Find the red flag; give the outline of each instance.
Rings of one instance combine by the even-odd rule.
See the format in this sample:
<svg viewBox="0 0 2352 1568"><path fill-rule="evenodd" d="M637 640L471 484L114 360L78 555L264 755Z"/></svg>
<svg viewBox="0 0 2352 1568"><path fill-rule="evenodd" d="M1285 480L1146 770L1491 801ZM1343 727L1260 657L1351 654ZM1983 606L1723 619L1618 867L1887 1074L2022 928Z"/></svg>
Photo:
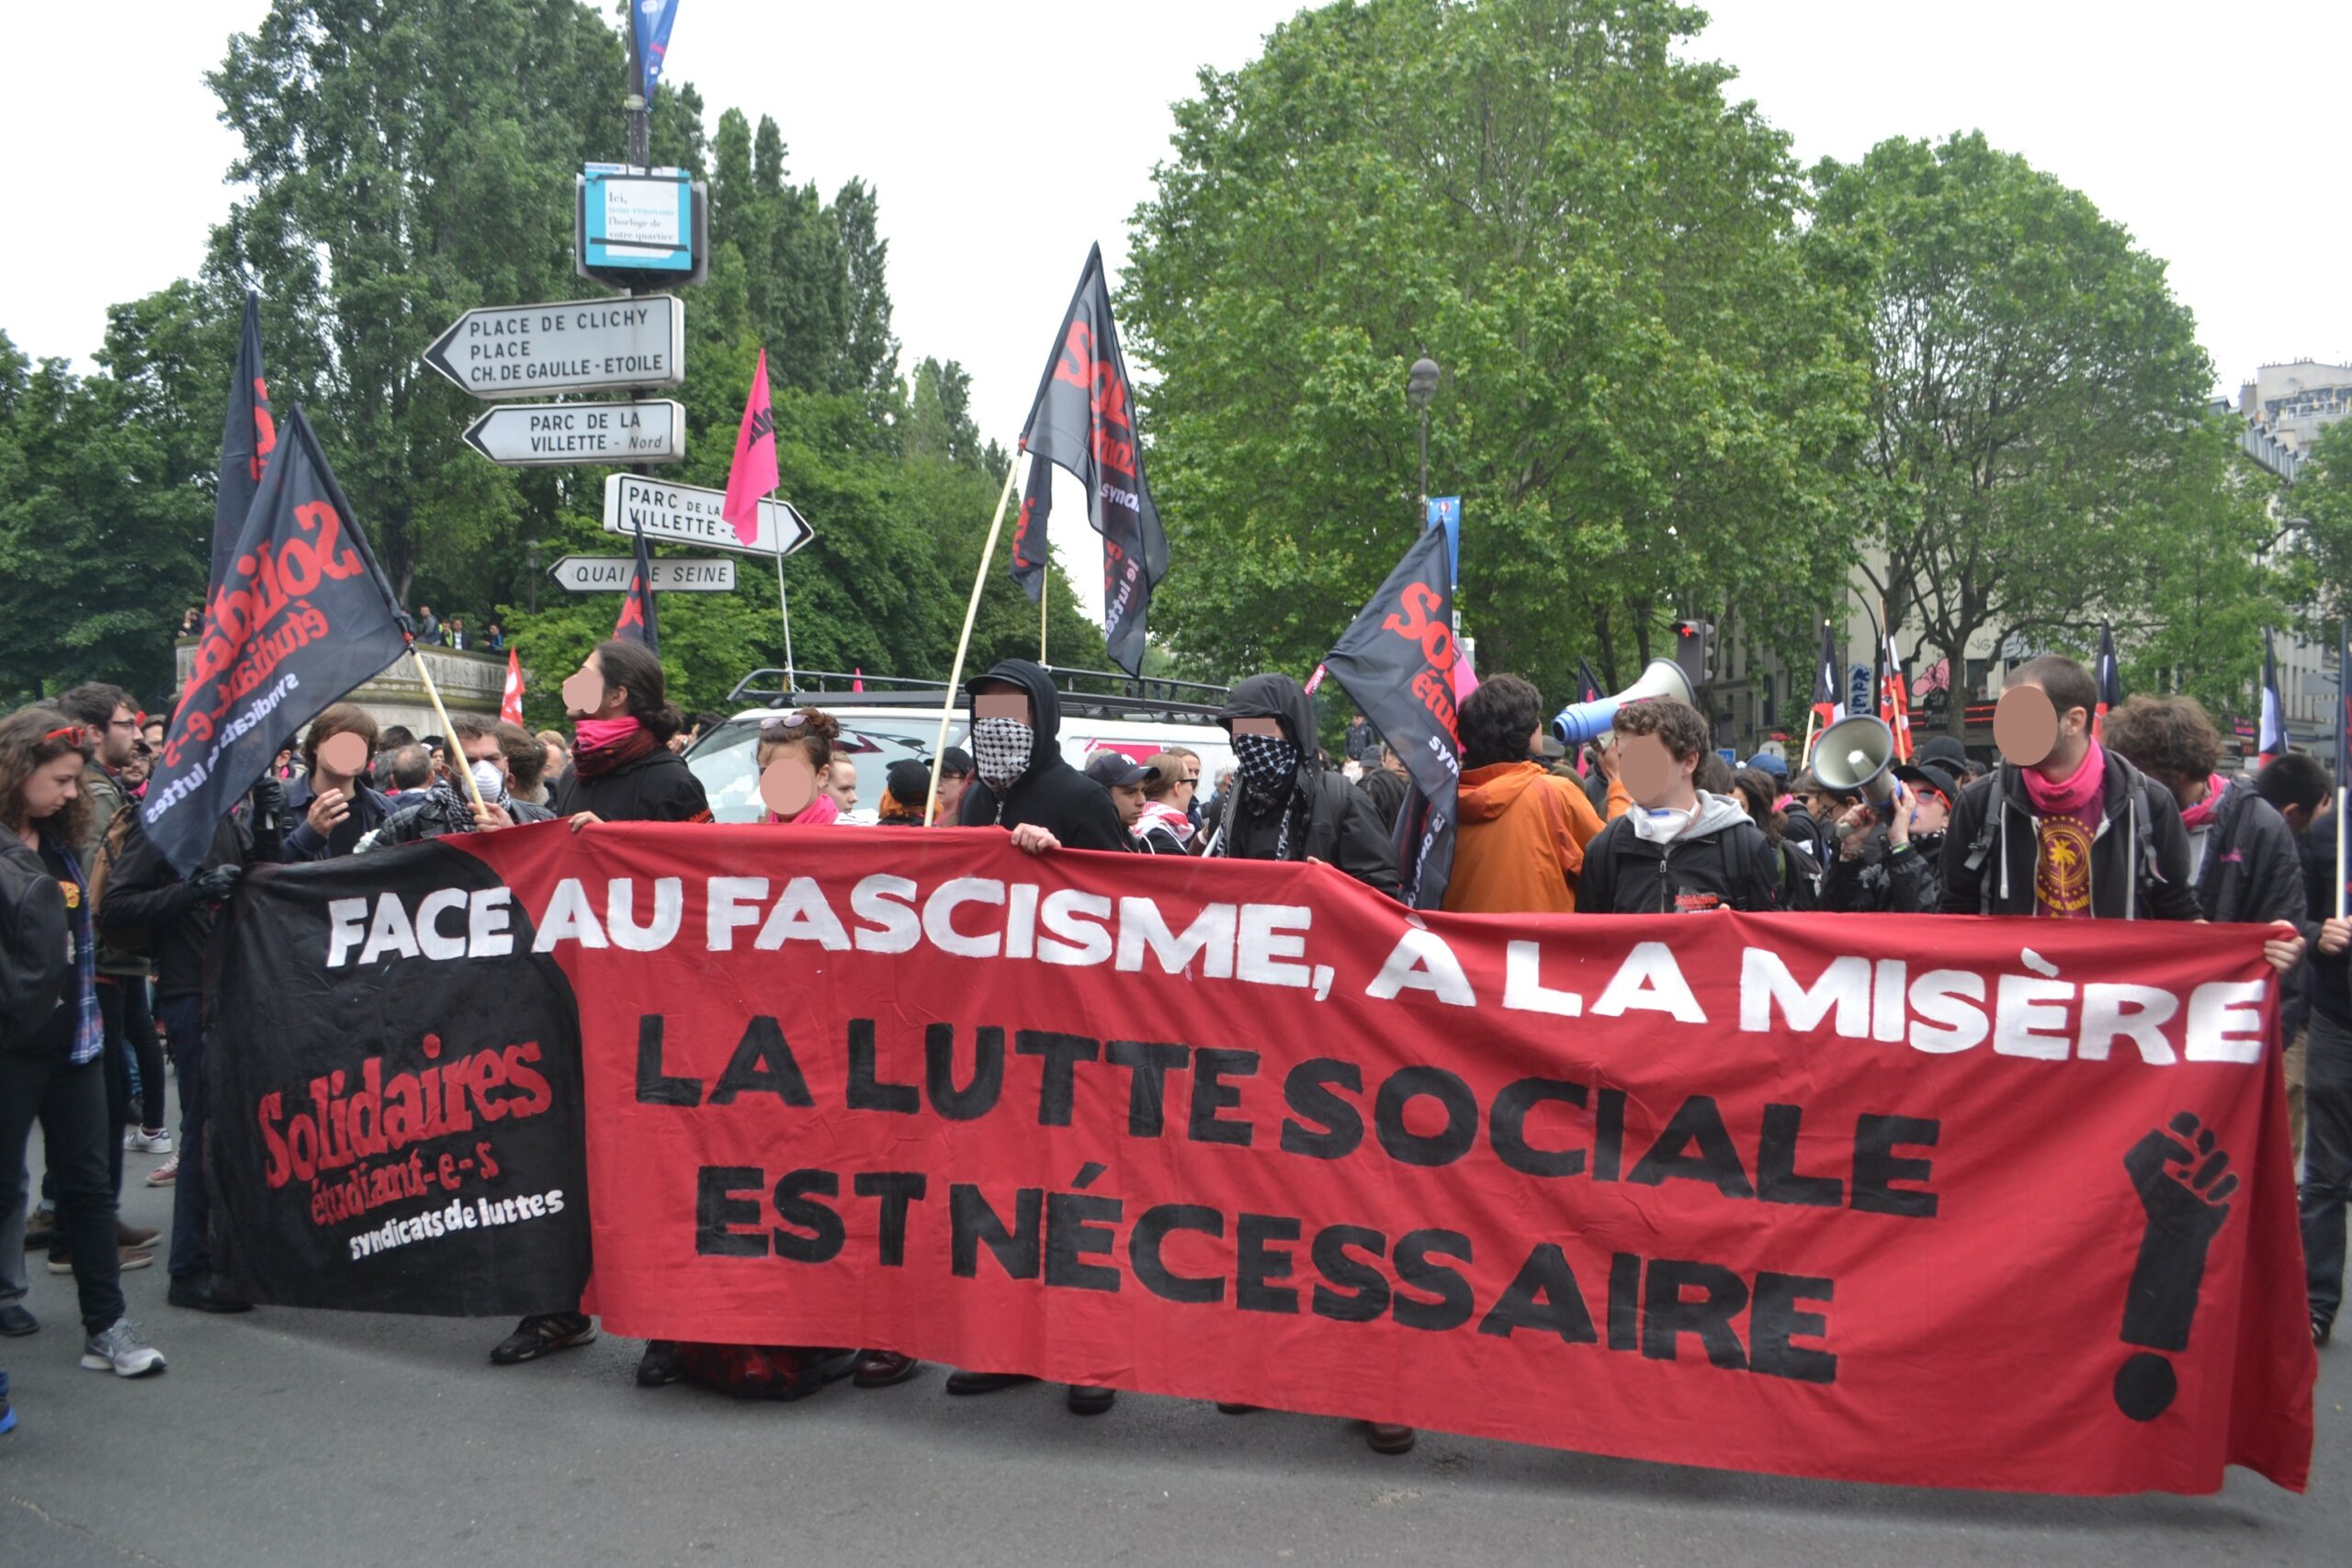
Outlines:
<svg viewBox="0 0 2352 1568"><path fill-rule="evenodd" d="M1894 738L1896 761L1907 764L1913 759L1913 746L1908 710L1909 701L1901 664L1896 653L1892 621L1887 619L1884 638L1885 667L1881 688L1880 716L1887 723Z"/></svg>
<svg viewBox="0 0 2352 1568"><path fill-rule="evenodd" d="M520 726L524 723L522 705L524 683L517 649L511 648L502 699L501 720Z"/></svg>
<svg viewBox="0 0 2352 1568"><path fill-rule="evenodd" d="M762 348L738 435L721 513L743 545L751 546L758 538L760 502L778 487L779 481L765 352Z"/></svg>

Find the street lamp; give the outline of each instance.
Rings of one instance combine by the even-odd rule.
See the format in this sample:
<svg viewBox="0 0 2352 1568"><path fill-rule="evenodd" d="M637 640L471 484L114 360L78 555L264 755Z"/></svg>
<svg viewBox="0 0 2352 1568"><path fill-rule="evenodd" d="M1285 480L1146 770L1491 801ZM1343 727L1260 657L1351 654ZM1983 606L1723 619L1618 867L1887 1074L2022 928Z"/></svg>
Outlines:
<svg viewBox="0 0 2352 1568"><path fill-rule="evenodd" d="M527 595L529 613L535 616L537 612L538 585L541 570L541 541L536 537L526 542L526 552L527 584Z"/></svg>
<svg viewBox="0 0 2352 1568"><path fill-rule="evenodd" d="M1433 359L1424 355L1415 361L1408 373L1408 400L1419 413L1421 513L1426 520L1428 495L1427 433L1428 405L1441 382L1441 368Z"/></svg>

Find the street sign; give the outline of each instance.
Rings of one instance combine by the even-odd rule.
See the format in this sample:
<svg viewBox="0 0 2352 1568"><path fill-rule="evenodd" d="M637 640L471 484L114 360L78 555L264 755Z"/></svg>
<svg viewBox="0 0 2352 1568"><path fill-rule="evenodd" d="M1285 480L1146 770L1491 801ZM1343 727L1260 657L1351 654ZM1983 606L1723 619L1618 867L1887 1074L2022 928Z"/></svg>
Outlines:
<svg viewBox="0 0 2352 1568"><path fill-rule="evenodd" d="M728 592L736 586L736 562L731 558L655 558L652 561L652 588L657 592ZM626 592L635 562L632 556L603 557L566 556L555 563L548 574L561 587L575 592Z"/></svg>
<svg viewBox="0 0 2352 1568"><path fill-rule="evenodd" d="M671 399L616 403L508 404L488 410L464 432L464 439L478 454L507 466L555 466L600 463L661 463L677 461L684 456L685 424L682 404Z"/></svg>
<svg viewBox="0 0 2352 1568"><path fill-rule="evenodd" d="M684 378L684 307L673 296L653 295L628 299L553 302L469 310L425 351L424 362L478 398L498 400L555 393L679 385Z"/></svg>
<svg viewBox="0 0 2352 1568"><path fill-rule="evenodd" d="M616 474L605 480L603 527L608 533L631 536L640 528L649 539L680 542L734 552L768 556L788 555L808 545L815 530L789 502L769 500L761 502L755 538L744 544L722 514L723 491L677 485L635 475Z"/></svg>
<svg viewBox="0 0 2352 1568"><path fill-rule="evenodd" d="M635 170L591 164L583 173L584 217L582 260L589 267L687 273L694 269L692 181L684 169Z"/></svg>

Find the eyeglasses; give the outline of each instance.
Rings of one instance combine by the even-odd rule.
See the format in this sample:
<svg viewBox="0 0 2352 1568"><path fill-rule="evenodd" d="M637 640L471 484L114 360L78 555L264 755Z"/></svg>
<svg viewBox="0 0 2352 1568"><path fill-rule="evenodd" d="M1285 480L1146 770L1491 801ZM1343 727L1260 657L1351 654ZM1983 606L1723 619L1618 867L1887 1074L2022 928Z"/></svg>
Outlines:
<svg viewBox="0 0 2352 1568"><path fill-rule="evenodd" d="M78 749L88 747L93 744L88 729L85 726L75 725L53 729L43 736L43 741L62 740L68 745Z"/></svg>

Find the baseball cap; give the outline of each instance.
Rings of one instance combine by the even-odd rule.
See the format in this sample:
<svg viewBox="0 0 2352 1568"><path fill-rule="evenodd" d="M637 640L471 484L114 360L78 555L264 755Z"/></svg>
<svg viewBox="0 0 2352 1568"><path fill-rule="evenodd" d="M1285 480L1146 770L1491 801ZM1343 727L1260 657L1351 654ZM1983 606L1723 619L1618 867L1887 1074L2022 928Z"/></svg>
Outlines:
<svg viewBox="0 0 2352 1568"><path fill-rule="evenodd" d="M1914 787L1924 786L1942 795L1948 806L1956 805L1962 787L1953 775L1943 767L1932 762L1897 765L1893 771L1894 777Z"/></svg>
<svg viewBox="0 0 2352 1568"><path fill-rule="evenodd" d="M912 758L903 758L890 763L886 773L888 793L903 806L920 811L929 796L929 770L922 761Z"/></svg>
<svg viewBox="0 0 2352 1568"><path fill-rule="evenodd" d="M1789 777L1787 764L1782 757L1770 753L1759 753L1749 758L1744 766L1762 773L1777 780L1784 781Z"/></svg>
<svg viewBox="0 0 2352 1568"><path fill-rule="evenodd" d="M1919 763L1932 763L1955 772L1966 769L1969 761L1964 746L1958 739L1948 735L1939 735L1920 743L1914 755Z"/></svg>
<svg viewBox="0 0 2352 1568"><path fill-rule="evenodd" d="M950 746L942 754L940 771L943 776L969 776L976 771L976 764L970 753L961 747Z"/></svg>
<svg viewBox="0 0 2352 1568"><path fill-rule="evenodd" d="M1157 777L1156 771L1136 762L1123 753L1101 749L1089 757L1084 770L1086 776L1107 788L1126 787L1152 781Z"/></svg>

